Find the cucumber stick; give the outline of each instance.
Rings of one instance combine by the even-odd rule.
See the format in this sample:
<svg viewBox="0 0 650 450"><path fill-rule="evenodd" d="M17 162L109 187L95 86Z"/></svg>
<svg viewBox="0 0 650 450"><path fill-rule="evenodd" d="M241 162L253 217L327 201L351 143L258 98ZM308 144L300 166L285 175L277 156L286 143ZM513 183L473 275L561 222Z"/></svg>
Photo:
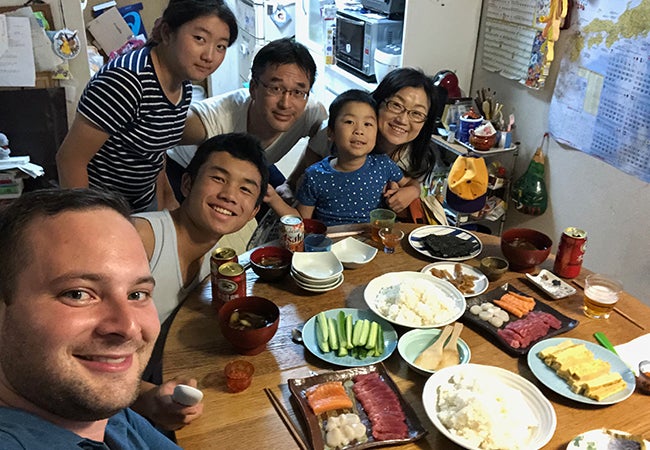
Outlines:
<svg viewBox="0 0 650 450"><path fill-rule="evenodd" d="M336 319L332 318L328 318L328 327L329 339L328 339L330 350L338 350L339 347L338 334L336 330Z"/></svg>
<svg viewBox="0 0 650 450"><path fill-rule="evenodd" d="M322 351L326 353L330 351L328 340L329 336L329 327L328 320L323 311L317 315L316 322L317 322L316 327L317 342L319 347Z"/></svg>
<svg viewBox="0 0 650 450"><path fill-rule="evenodd" d="M347 356L348 354L347 344L346 323L346 316L344 312L340 311L338 315L337 325L338 342L339 346L337 356Z"/></svg>
<svg viewBox="0 0 650 450"><path fill-rule="evenodd" d="M368 319L364 319L363 322L363 326L361 334L359 341L359 346L364 346L367 342L370 329L370 322Z"/></svg>
<svg viewBox="0 0 650 450"><path fill-rule="evenodd" d="M370 329L367 341L366 342L365 348L369 350L371 350L375 348L377 341L377 332L378 334L379 327L378 323L373 321L370 326Z"/></svg>
<svg viewBox="0 0 650 450"><path fill-rule="evenodd" d="M360 319L355 322L353 329L353 333L352 340L353 346L359 346L360 344L361 333L363 328L363 319Z"/></svg>
<svg viewBox="0 0 650 450"><path fill-rule="evenodd" d="M375 349L375 356L379 356L383 354L385 350L384 337L383 329L380 327L377 334L377 343Z"/></svg>
<svg viewBox="0 0 650 450"><path fill-rule="evenodd" d="M347 347L348 349L352 349L354 347L353 342L353 335L352 337L353 331L353 320L352 315L347 315L346 318L346 341Z"/></svg>

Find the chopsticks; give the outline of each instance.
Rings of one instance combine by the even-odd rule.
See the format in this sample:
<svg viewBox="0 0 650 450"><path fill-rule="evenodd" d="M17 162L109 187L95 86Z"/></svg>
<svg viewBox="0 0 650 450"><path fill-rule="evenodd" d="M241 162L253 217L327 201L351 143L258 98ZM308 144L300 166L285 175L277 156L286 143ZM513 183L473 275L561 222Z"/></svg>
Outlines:
<svg viewBox="0 0 650 450"><path fill-rule="evenodd" d="M617 313L638 327L642 330L645 330L645 327L630 316L626 313L625 313L618 308L614 306L613 311Z"/></svg>
<svg viewBox="0 0 650 450"><path fill-rule="evenodd" d="M310 450L310 448L305 442L290 417L287 411L284 406L276 396L270 388L264 388L264 391L269 399L272 405L280 417L290 433L298 445L301 450Z"/></svg>
<svg viewBox="0 0 650 450"><path fill-rule="evenodd" d="M617 307L615 306L612 310L627 320L641 329L641 330L645 330L645 327L629 315L621 310ZM573 284L574 284L581 289L584 290L584 284L580 281L573 279L575 280L571 280Z"/></svg>

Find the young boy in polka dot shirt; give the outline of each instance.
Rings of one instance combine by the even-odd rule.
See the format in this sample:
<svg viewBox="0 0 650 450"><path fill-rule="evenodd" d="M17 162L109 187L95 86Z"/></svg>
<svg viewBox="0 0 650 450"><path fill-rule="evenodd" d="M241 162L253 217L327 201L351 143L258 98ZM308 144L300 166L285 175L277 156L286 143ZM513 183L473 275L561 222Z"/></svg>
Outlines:
<svg viewBox="0 0 650 450"><path fill-rule="evenodd" d="M313 218L323 221L327 226L331 225L368 222L370 211L383 206L383 198L391 181L403 186L408 180L403 175L397 164L384 154L371 153L375 146L377 131L376 103L368 92L357 90L349 90L336 97L329 108L328 137L334 144L332 154L308 168L296 194L297 203L295 209L284 202L277 194L273 194L266 200L278 215L297 214L304 218Z"/></svg>

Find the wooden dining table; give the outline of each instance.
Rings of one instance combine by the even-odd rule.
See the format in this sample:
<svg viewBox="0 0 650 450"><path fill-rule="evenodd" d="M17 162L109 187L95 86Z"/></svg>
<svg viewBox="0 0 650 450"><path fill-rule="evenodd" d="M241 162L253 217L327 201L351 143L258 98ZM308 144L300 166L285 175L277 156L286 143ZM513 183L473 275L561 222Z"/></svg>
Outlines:
<svg viewBox="0 0 650 450"><path fill-rule="evenodd" d="M407 236L394 254L383 253L380 245L370 240L369 224L329 227L328 232L335 242L348 233L358 233L354 237L377 247L379 251L373 260L361 267L344 271L345 281L337 289L322 293L313 293L301 289L290 276L276 282L262 282L252 270L247 270L247 294L269 298L280 308L280 326L264 352L254 356L240 356L220 333L216 308L212 305L210 280L206 281L186 298L174 318L165 343L163 361L164 380L177 376L194 376L204 394L204 412L202 416L176 433L178 444L187 450L230 449L291 449L300 448L263 390L270 387L289 413L289 417L305 441L309 443L309 430L299 409L299 405L288 389L288 380L345 368L328 363L315 356L300 343L292 341L292 330L302 327L306 321L321 311L342 307L369 309L364 300L364 289L372 279L388 272L417 271L434 261L410 247ZM557 415L557 428L545 449L565 449L572 438L591 429L609 428L650 437L650 397L636 390L630 397L616 404L604 406L581 403L558 394L539 381L529 368L525 357L512 356L468 323L461 336L471 349L471 363L500 367L520 375L534 384L551 403ZM489 290L507 283L580 323L560 336L596 342L592 334L603 331L614 345L622 344L650 331L650 307L624 292L617 305L619 313L614 313L607 319L591 319L582 312L582 289L567 298L553 300L528 281L524 274L508 271L500 280L490 283ZM425 413L421 396L427 377L413 371L396 351L382 363L427 432L422 439L396 447L406 449L461 449L436 429ZM255 372L250 387L241 393L229 393L223 371L226 364L237 359L244 359L254 364ZM480 257L501 256L500 237L476 233L483 245L480 255L464 263L478 268ZM413 229L423 225L400 223L398 227L408 235ZM552 256L538 268L552 269ZM409 329L395 326L399 336ZM577 280L583 280L588 271L584 268ZM246 253L239 260L246 261Z"/></svg>

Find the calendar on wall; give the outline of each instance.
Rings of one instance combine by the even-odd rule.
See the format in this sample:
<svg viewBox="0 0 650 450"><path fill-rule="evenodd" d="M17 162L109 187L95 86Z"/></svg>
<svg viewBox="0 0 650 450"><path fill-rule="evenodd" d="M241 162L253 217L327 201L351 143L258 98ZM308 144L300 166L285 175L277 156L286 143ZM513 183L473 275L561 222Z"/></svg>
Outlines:
<svg viewBox="0 0 650 450"><path fill-rule="evenodd" d="M650 182L650 0L633 0L625 2L614 0L597 0L577 4L577 21L572 27L572 42L561 63L557 81L549 111L549 130L557 141L594 156L621 170L646 182Z"/></svg>
<svg viewBox="0 0 650 450"><path fill-rule="evenodd" d="M543 87L554 57L554 43L559 38L560 30L567 12L563 0L488 0L482 38L482 66L484 70L498 73L507 78L518 81L530 88L539 89Z"/></svg>

